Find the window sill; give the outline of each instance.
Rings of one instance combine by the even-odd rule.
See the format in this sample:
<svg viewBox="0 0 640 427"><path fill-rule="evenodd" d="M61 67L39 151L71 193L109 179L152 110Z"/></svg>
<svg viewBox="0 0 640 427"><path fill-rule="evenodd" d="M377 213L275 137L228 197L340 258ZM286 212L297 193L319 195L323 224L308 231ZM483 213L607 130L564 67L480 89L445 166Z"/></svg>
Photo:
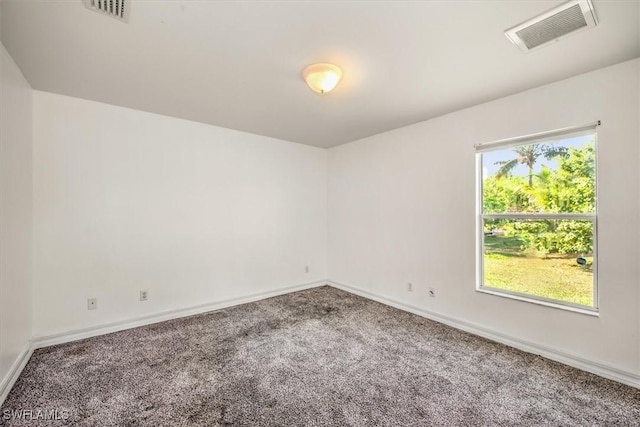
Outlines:
<svg viewBox="0 0 640 427"><path fill-rule="evenodd" d="M563 310L594 317L599 317L599 313L597 308L583 308L576 306L568 305L531 297L523 296L525 295L511 293L507 291L496 290L492 288L486 288L482 287L475 290L478 292L496 296L530 303Z"/></svg>

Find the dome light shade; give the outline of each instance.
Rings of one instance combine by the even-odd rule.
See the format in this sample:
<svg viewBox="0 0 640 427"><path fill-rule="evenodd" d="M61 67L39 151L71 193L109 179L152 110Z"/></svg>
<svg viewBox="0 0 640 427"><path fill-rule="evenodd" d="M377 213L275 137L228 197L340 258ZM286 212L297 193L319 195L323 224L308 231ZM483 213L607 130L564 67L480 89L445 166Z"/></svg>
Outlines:
<svg viewBox="0 0 640 427"><path fill-rule="evenodd" d="M314 91L320 93L325 93L330 91L336 87L342 76L342 70L338 67L334 65L326 63L321 63L315 64L309 66L304 69L302 75L308 86Z"/></svg>

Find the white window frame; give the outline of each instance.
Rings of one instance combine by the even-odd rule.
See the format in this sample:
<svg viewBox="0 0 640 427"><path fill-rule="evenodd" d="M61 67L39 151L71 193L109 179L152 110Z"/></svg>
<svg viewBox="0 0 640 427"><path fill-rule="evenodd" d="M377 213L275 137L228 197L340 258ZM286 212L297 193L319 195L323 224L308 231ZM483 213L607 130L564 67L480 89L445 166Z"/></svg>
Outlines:
<svg viewBox="0 0 640 427"><path fill-rule="evenodd" d="M602 122L597 122L585 125L566 128L487 143L475 145L476 155L476 213L477 247L476 291L497 296L566 310L588 315L599 316L597 268L598 262L597 247L597 217L597 189L598 183L597 160L598 156L597 141L597 128ZM532 295L484 286L484 253L485 249L484 234L484 219L503 219L542 220L576 220L591 221L593 225L593 307ZM593 213L483 213L483 171L482 156L484 152L537 143L543 143L562 138L579 136L589 134L594 134L595 164L595 209Z"/></svg>

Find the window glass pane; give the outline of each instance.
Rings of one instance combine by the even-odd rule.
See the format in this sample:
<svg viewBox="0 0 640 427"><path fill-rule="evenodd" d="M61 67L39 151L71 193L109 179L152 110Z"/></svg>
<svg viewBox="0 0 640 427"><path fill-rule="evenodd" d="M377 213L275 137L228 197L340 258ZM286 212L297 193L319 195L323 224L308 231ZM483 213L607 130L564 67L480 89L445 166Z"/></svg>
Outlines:
<svg viewBox="0 0 640 427"><path fill-rule="evenodd" d="M483 213L535 212L540 213L595 213L595 134L561 138L555 141L532 144L496 150L482 153L483 181Z"/></svg>
<svg viewBox="0 0 640 427"><path fill-rule="evenodd" d="M592 307L594 306L593 241L593 222L582 220L536 220L484 219L484 243L483 286L513 292Z"/></svg>

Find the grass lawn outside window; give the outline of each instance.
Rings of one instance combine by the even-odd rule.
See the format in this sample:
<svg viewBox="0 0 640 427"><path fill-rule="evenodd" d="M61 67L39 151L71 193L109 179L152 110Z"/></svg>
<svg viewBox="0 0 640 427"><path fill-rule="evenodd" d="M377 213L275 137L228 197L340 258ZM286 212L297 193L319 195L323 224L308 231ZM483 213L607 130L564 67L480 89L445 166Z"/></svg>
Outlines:
<svg viewBox="0 0 640 427"><path fill-rule="evenodd" d="M523 253L520 249L523 243L514 237L494 236L485 236L484 274L484 286L522 294L538 296L547 299L558 300L580 305L590 306L594 300L593 289L593 257L586 257L587 265L582 266L577 263L577 255L555 255L541 256Z"/></svg>

